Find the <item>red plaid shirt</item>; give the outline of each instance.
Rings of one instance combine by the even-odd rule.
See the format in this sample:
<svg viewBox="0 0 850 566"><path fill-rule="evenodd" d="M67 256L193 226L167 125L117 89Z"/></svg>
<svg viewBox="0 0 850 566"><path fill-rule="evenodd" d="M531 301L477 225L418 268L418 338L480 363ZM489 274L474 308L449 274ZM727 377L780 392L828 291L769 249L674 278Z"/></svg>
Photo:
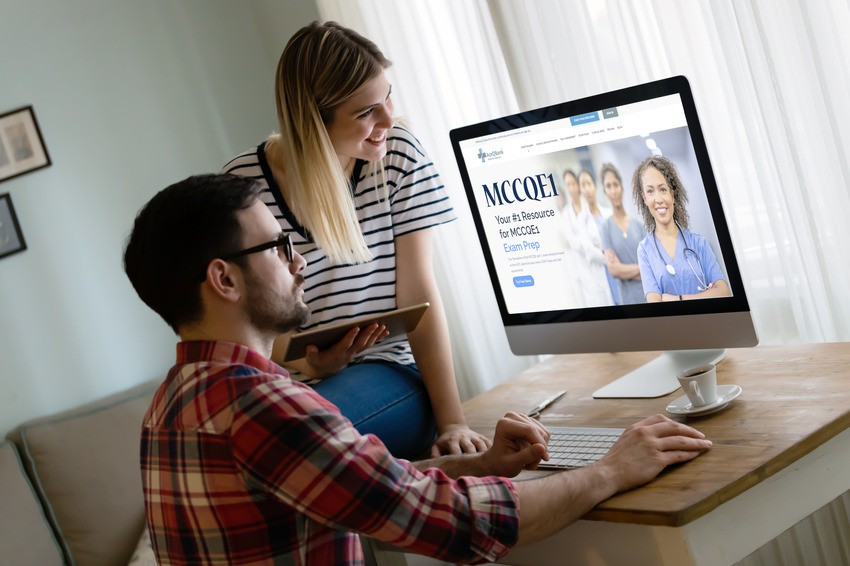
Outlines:
<svg viewBox="0 0 850 566"><path fill-rule="evenodd" d="M407 461L394 459L375 436L361 436L335 407L310 388L290 379L285 370L248 348L230 343L197 341L177 344L177 363L154 396L142 427L141 464L148 525L157 559L164 564L363 564L359 533L450 562L496 561L516 542L518 534L518 502L512 483L501 477L451 479L438 469L419 472Z"/></svg>

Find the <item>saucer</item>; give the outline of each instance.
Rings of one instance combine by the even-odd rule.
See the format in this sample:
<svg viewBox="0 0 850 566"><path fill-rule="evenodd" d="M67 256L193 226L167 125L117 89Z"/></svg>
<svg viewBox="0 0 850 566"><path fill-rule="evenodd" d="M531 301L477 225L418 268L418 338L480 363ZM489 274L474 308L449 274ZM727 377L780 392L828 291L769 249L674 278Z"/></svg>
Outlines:
<svg viewBox="0 0 850 566"><path fill-rule="evenodd" d="M718 398L715 402L695 408L690 402L686 395L679 398L670 403L666 408L667 412L675 415L698 416L707 415L724 409L729 403L740 395L742 391L741 387L737 385L717 385Z"/></svg>

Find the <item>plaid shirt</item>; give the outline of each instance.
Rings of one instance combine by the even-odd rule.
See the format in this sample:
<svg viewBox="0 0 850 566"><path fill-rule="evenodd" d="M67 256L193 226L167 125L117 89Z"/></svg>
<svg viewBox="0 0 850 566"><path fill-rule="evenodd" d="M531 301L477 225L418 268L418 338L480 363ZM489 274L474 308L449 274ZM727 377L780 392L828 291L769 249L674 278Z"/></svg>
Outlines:
<svg viewBox="0 0 850 566"><path fill-rule="evenodd" d="M286 371L256 352L234 343L197 341L177 344L177 362L156 392L142 427L141 464L148 527L158 560L164 564L363 564L359 533L450 562L496 561L516 542L518 534L518 501L512 483L501 477L451 479L438 469L419 472L407 461L394 459L374 435L361 436L333 405L305 385L291 381Z"/></svg>

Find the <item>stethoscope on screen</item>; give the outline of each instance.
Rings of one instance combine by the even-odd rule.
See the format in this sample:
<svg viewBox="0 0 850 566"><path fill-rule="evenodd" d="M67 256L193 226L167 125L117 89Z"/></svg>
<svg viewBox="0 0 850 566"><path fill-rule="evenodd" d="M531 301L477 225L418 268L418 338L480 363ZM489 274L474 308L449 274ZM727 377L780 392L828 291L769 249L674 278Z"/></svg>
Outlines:
<svg viewBox="0 0 850 566"><path fill-rule="evenodd" d="M681 227L678 222L675 223L681 234L685 246L683 250L684 257L699 284L697 287L698 291L703 291L708 289L706 278L699 259L695 251L688 246L684 230ZM660 251L658 244L658 240L653 229L653 238L657 252L661 261L665 263L666 270L671 275L676 275L676 270L670 263L665 261ZM697 264L700 274L697 273L687 253L689 252Z"/></svg>

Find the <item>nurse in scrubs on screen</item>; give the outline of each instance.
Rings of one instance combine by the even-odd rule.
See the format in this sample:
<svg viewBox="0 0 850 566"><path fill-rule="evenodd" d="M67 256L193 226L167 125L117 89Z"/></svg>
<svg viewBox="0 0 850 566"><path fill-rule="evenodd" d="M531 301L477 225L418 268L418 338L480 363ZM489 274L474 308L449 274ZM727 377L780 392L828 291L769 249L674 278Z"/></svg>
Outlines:
<svg viewBox="0 0 850 566"><path fill-rule="evenodd" d="M730 296L730 290L717 260L706 239L699 234L688 230L689 218L686 210L687 194L674 164L666 157L654 155L643 160L635 170L632 181L634 200L643 217L648 235L638 245L638 261L643 287L647 302L675 301Z"/></svg>

